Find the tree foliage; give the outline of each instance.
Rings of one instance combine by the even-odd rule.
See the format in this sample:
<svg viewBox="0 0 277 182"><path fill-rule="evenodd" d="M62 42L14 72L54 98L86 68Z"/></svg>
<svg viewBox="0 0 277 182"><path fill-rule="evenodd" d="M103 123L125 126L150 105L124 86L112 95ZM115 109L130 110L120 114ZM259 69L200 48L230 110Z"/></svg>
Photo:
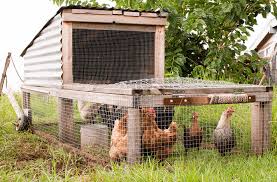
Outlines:
<svg viewBox="0 0 277 182"><path fill-rule="evenodd" d="M160 9L169 11L168 24L166 34L166 76L190 76L208 79L221 79L230 80L236 82L248 82L252 83L261 76L260 69L265 64L264 60L260 59L255 50L250 53L243 53L246 49L244 44L257 21L257 15L262 14L264 18L268 13L272 12L276 15L277 9L276 2L271 0L111 0L111 2L115 2L117 7L143 10ZM79 0L51 0L60 6L62 3L71 4L78 4L94 6L99 6L95 0L77 1Z"/></svg>

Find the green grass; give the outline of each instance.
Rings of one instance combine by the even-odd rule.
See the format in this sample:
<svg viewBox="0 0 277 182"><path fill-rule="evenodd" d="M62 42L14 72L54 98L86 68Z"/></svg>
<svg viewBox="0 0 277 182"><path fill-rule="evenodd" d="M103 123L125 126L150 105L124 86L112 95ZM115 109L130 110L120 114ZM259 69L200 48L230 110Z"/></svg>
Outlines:
<svg viewBox="0 0 277 182"><path fill-rule="evenodd" d="M35 135L28 133L17 133L14 129L13 123L16 119L15 115L6 97L0 97L0 158L0 181L98 181L267 181L277 181L277 101L274 99L273 106L272 137L273 145L272 149L262 156L258 157L241 153L224 157L220 157L216 151L208 150L192 151L186 156L176 157L160 163L152 159L145 160L145 162L131 166L123 163L119 165L113 163L110 168L87 163L82 157L65 152L64 150L50 145L45 141ZM190 118L190 116L183 116L184 111L191 109L199 112L202 125L208 122L215 123L224 107L222 105L210 107L211 111L208 113L206 107L196 107L190 108L184 107L180 107L175 117ZM236 113L234 118L235 128L247 128L240 125L249 125L249 115L242 114L250 107L239 107L235 105ZM54 108L45 107L44 109L52 113L51 118L56 118L57 114ZM247 129L239 129L237 132L243 133L248 132ZM41 113L40 117L46 119L49 117ZM184 124L188 123L184 119ZM212 112L216 114L209 114ZM215 126L211 124L211 127Z"/></svg>

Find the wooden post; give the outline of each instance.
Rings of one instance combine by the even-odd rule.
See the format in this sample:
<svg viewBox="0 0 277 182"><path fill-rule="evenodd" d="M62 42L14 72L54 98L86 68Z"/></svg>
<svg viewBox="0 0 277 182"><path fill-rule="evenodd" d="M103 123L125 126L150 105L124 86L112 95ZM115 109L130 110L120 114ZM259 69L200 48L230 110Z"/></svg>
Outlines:
<svg viewBox="0 0 277 182"><path fill-rule="evenodd" d="M268 149L270 141L270 123L272 115L271 110L272 103L270 102L257 102L252 104L252 114L251 133L251 144L252 152L258 155L262 154Z"/></svg>
<svg viewBox="0 0 277 182"><path fill-rule="evenodd" d="M71 99L62 98L58 98L58 104L59 122L59 138L61 142L66 142L72 144L74 144L75 140L74 135L74 129L73 110L73 100Z"/></svg>
<svg viewBox="0 0 277 182"><path fill-rule="evenodd" d="M9 52L7 57L6 60L4 67L4 71L3 69L0 85L0 96L1 96L4 83L6 77L6 73L10 63L11 52L10 54Z"/></svg>
<svg viewBox="0 0 277 182"><path fill-rule="evenodd" d="M155 69L154 72L155 78L164 78L164 73L165 61L164 63L165 55L165 27L163 26L156 26L155 39L155 57L154 62L155 60L154 66L155 64L154 69Z"/></svg>
<svg viewBox="0 0 277 182"><path fill-rule="evenodd" d="M63 80L64 84L68 84L73 83L73 78L72 63L73 65L72 56L72 35L73 37L72 30L72 23L67 22L63 22L62 27L62 49L63 59L62 57L63 65Z"/></svg>
<svg viewBox="0 0 277 182"><path fill-rule="evenodd" d="M271 129L272 113L272 102L267 102L263 103L264 105L264 120L263 127L264 131L263 136L263 152L265 152L270 148L271 138Z"/></svg>
<svg viewBox="0 0 277 182"><path fill-rule="evenodd" d="M127 132L128 142L128 147L127 162L131 164L136 163L134 162L139 162L141 157L141 133L140 118L140 114L139 109L131 108L129 108L128 111L128 128Z"/></svg>
<svg viewBox="0 0 277 182"><path fill-rule="evenodd" d="M25 117L27 117L29 124L32 124L32 117L31 106L30 93L26 92L22 92L23 101L22 106Z"/></svg>

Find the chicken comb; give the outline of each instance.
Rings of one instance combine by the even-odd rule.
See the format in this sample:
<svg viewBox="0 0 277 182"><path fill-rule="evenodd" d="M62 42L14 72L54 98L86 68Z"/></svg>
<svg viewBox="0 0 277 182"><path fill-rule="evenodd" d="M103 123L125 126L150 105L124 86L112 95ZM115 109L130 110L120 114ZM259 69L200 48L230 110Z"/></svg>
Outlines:
<svg viewBox="0 0 277 182"><path fill-rule="evenodd" d="M234 112L235 111L231 105L230 107L228 107L226 111L229 112Z"/></svg>
<svg viewBox="0 0 277 182"><path fill-rule="evenodd" d="M192 115L194 117L198 117L199 115L199 113L197 112L193 112Z"/></svg>
<svg viewBox="0 0 277 182"><path fill-rule="evenodd" d="M154 109L155 108L149 108L148 111L149 113L154 114L156 113Z"/></svg>

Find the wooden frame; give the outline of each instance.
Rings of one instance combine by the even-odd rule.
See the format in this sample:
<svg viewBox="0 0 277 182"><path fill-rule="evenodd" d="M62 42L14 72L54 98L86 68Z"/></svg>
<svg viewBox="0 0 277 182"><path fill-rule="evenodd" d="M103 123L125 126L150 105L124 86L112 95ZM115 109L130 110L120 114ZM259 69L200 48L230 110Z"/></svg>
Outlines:
<svg viewBox="0 0 277 182"><path fill-rule="evenodd" d="M163 26L156 26L155 39L155 57L154 62L155 66L155 74L154 72L155 78L163 78L164 76L164 67L165 61L164 63L165 55L165 27Z"/></svg>
<svg viewBox="0 0 277 182"><path fill-rule="evenodd" d="M132 31L149 32L156 32L156 28L155 26L147 25L149 26L143 25L133 25L131 26L123 24L110 24L92 23L87 23L75 22L72 24L72 28L75 29L85 29L102 30L111 30L128 31Z"/></svg>
<svg viewBox="0 0 277 182"><path fill-rule="evenodd" d="M272 116L272 110L271 112L272 106L272 102L270 101L268 102L257 102L252 104L252 109L251 136L251 149L254 154L258 154L259 155L264 153L270 146L270 133L271 129L270 128L270 124Z"/></svg>
<svg viewBox="0 0 277 182"><path fill-rule="evenodd" d="M72 66L73 63L72 58L72 23L68 22L63 22L62 27L62 50L63 58L62 56L63 66L63 83L66 84L73 83L73 79Z"/></svg>
<svg viewBox="0 0 277 182"><path fill-rule="evenodd" d="M60 122L62 123L60 127L60 137L69 134L62 131L63 125L70 128L73 121L72 112L72 99L88 101L98 103L116 105L128 107L128 118L129 116L128 129L128 153L127 158L128 162L133 163L140 160L140 145L139 141L141 140L139 133L141 133L139 121L139 107L157 107L169 105L170 100L174 98L177 101L172 104L176 106L180 105L180 99L186 98L190 101L189 105L205 105L209 104L209 96L211 95L206 93L208 89L215 91L211 88L205 88L199 96L200 88L198 92L193 94L179 94L179 99L177 94L172 94L177 90L173 89L171 91L167 90L170 94L164 95L163 91L156 92L153 96L147 89L148 95L142 95L145 90L135 91L131 89L120 90L102 87L95 87L94 91L90 90L86 91L71 90L63 89L54 89L38 87L23 86L22 91L27 92L42 93L49 94L53 96L59 97L59 102ZM253 88L247 87L241 87L242 91L244 89L249 92L243 92L251 97L249 102L253 102L251 111L252 113L251 136L251 147L254 154L261 154L269 148L270 136L270 122L272 115L271 111L272 103L272 89L269 87L258 86ZM232 92L234 88L218 88L218 95ZM191 89L183 89L184 92ZM235 91L234 96L237 95Z"/></svg>
<svg viewBox="0 0 277 182"><path fill-rule="evenodd" d="M62 16L64 22L79 22L100 23L106 23L113 24L113 23L120 24L127 24L134 25L132 24L141 25L158 25L163 26L167 23L165 22L167 21L165 17L155 17L139 16L138 12L124 12L124 15L114 14L113 15L107 14L95 14L77 13L73 13L63 12Z"/></svg>
<svg viewBox="0 0 277 182"><path fill-rule="evenodd" d="M128 141L127 146L128 150L127 157L127 161L132 164L136 162L139 162L141 158L141 134L140 117L140 113L139 109L133 108L129 108L128 111L128 124L127 129L128 127L127 133Z"/></svg>
<svg viewBox="0 0 277 182"><path fill-rule="evenodd" d="M10 63L11 53L8 53L8 57L7 55L4 67L2 74L1 80L0 83L0 97L2 95L2 91L4 83L6 77L6 73Z"/></svg>

